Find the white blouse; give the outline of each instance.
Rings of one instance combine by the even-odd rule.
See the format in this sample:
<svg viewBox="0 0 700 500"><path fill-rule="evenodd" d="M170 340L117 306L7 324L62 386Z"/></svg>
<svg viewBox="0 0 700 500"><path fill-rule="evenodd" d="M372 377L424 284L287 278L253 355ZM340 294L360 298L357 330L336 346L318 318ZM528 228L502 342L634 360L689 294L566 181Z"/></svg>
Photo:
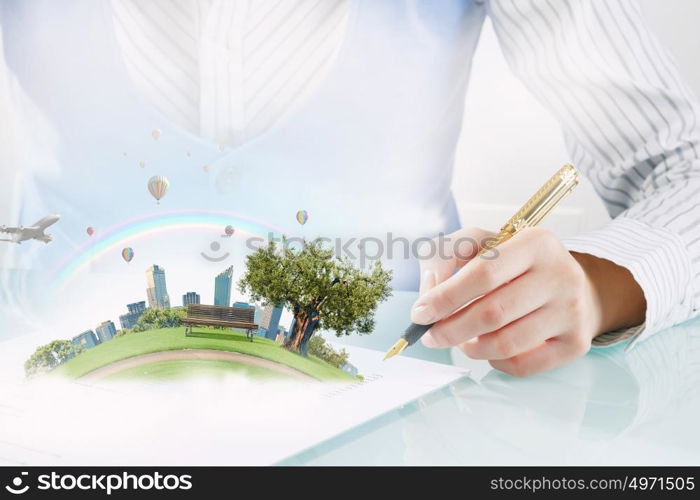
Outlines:
<svg viewBox="0 0 700 500"><path fill-rule="evenodd" d="M648 29L638 4L632 0L473 0L490 19L510 69L561 123L572 162L586 174L614 219L600 229L565 240L568 249L591 254L629 269L643 290L647 304L645 323L638 327L597 337L597 345L632 337L634 342L700 314L700 105L680 75L671 57ZM136 88L162 115L198 134L227 146L240 145L275 125L318 88L339 49L348 26L349 0L112 0L117 37Z"/></svg>
<svg viewBox="0 0 700 500"><path fill-rule="evenodd" d="M349 12L347 0L112 0L115 31L130 76L141 96L169 120L196 134L222 145L235 147L264 132L297 108L315 90L326 74L343 40Z"/></svg>

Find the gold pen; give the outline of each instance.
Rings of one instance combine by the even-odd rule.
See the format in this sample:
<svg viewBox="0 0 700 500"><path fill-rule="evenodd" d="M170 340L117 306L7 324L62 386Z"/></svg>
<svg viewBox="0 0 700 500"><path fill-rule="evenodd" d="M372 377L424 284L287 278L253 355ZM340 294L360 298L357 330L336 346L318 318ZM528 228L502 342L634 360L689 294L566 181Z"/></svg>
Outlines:
<svg viewBox="0 0 700 500"><path fill-rule="evenodd" d="M485 243L478 256L511 238L524 228L535 226L549 213L570 193L575 189L579 181L579 173L573 165L566 164L545 183L500 230L496 236ZM402 337L397 341L385 355L385 360L399 354L409 346L418 341L434 324L422 325L412 323L406 330Z"/></svg>

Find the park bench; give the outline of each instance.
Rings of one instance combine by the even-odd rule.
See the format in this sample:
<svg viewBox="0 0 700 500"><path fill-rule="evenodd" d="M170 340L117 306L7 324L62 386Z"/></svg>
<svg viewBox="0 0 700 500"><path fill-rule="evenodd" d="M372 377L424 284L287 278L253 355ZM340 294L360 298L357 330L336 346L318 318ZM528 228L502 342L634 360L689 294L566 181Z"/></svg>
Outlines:
<svg viewBox="0 0 700 500"><path fill-rule="evenodd" d="M253 331L257 330L259 326L254 323L254 315L255 311L253 308L235 307L218 306L195 304L190 304L187 308L187 316L181 321L186 326L185 335L188 336L192 331L192 326L196 325L201 326L226 327L246 330L247 337L252 341L254 336Z"/></svg>

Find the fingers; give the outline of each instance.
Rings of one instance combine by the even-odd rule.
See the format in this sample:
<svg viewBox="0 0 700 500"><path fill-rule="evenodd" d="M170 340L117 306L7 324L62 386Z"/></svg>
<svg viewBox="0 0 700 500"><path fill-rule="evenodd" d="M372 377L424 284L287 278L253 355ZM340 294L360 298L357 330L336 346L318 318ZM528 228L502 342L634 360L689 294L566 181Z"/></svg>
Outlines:
<svg viewBox="0 0 700 500"><path fill-rule="evenodd" d="M421 250L420 254L425 257L420 260L421 281L419 290L422 295L439 283L443 282L452 276L456 269L461 267L481 250L481 243L493 236L492 232L477 228L465 228L450 234L435 238L430 244L428 251Z"/></svg>
<svg viewBox="0 0 700 500"><path fill-rule="evenodd" d="M493 367L517 376L525 376L565 364L585 354L590 348L591 340L599 331L596 321L598 298L584 269L552 232L539 228L524 229L517 237L502 243L488 258L452 259L449 266L433 260L425 263L421 297L414 304L412 319L415 323L432 325L428 334L422 338L428 347L446 347L458 344L469 357L489 360ZM448 270L455 273L445 279ZM458 262L465 262L461 269Z"/></svg>
<svg viewBox="0 0 700 500"><path fill-rule="evenodd" d="M552 321L551 313L543 308L537 310L498 330L480 336L463 343L460 347L465 354L474 359L495 360L504 360L532 350L538 347L554 335L548 326Z"/></svg>
<svg viewBox="0 0 700 500"><path fill-rule="evenodd" d="M419 296L423 295L428 291L437 285L438 281L437 277L437 273L435 269L427 268L421 271L421 277L419 291Z"/></svg>
<svg viewBox="0 0 700 500"><path fill-rule="evenodd" d="M504 243L498 247L499 256L493 259L475 258L471 260L455 274L447 280L439 283L434 287L422 295L414 305L411 314L412 321L419 324L428 324L441 320L471 301L496 289L521 275L530 269L536 257L538 249L536 245L529 244L528 238L515 238Z"/></svg>
<svg viewBox="0 0 700 500"><path fill-rule="evenodd" d="M582 342L579 337L559 337L547 340L539 346L531 350L506 359L494 360L489 362L492 367L517 377L523 377L555 368L568 363L586 354L590 348L590 342Z"/></svg>
<svg viewBox="0 0 700 500"><path fill-rule="evenodd" d="M546 277L536 273L526 273L491 293L473 302L461 310L435 324L423 337L423 343L429 347L448 347L460 344L480 335L498 331L504 327L542 307L551 297L551 289L547 286Z"/></svg>

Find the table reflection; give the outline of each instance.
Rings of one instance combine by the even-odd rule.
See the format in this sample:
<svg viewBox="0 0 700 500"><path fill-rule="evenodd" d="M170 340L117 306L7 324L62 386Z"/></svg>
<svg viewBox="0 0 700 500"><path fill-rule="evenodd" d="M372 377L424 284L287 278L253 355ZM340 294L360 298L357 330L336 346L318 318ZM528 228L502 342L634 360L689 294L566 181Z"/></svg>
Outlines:
<svg viewBox="0 0 700 500"><path fill-rule="evenodd" d="M700 319L659 333L625 353L623 345L592 350L587 356L568 366L524 379L518 379L494 370L475 370L474 374L426 396L376 421L365 424L291 459L285 463L388 464L700 464L700 438L695 430L700 404Z"/></svg>

